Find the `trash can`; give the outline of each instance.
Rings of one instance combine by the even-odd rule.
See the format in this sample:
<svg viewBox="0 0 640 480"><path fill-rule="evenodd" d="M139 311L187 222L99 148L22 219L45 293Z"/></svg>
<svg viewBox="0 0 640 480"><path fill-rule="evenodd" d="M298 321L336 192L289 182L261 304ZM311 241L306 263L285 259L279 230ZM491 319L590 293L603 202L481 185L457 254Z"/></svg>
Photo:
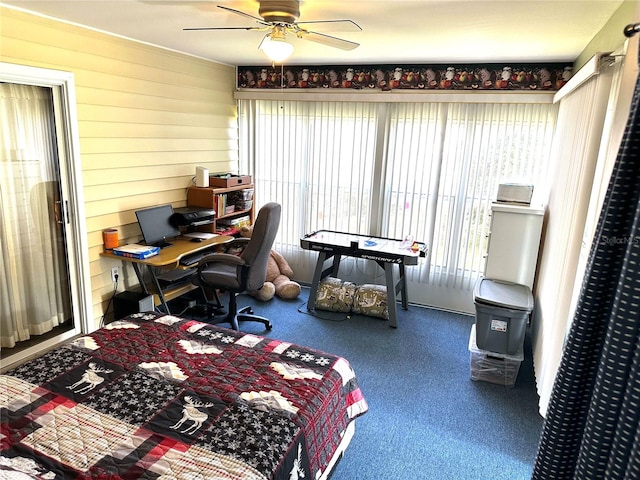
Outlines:
<svg viewBox="0 0 640 480"><path fill-rule="evenodd" d="M476 284L474 290L474 301L476 312L476 344L479 349L502 354L515 355L522 350L528 319L534 305L532 293L528 286L497 280L482 278Z"/></svg>

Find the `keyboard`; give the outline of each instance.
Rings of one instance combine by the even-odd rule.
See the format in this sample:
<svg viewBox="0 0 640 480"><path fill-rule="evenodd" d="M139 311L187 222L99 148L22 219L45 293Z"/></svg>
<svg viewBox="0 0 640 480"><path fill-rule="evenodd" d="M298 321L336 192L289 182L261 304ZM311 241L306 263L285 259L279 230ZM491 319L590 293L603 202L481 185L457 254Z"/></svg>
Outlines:
<svg viewBox="0 0 640 480"><path fill-rule="evenodd" d="M200 260L210 253L212 252L197 252L199 253L194 253L189 255L183 256L180 260L180 264L184 266L190 266L198 264Z"/></svg>
<svg viewBox="0 0 640 480"><path fill-rule="evenodd" d="M161 287L166 287L175 285L189 281L191 276L195 273L195 269L175 269L163 273L157 276L158 281Z"/></svg>

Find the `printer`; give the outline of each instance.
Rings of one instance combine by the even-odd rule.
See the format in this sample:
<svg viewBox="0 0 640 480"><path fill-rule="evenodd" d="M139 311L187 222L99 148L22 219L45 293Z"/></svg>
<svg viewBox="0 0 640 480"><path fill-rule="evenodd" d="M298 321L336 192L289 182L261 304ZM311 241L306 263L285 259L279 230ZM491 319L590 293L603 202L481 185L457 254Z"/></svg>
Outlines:
<svg viewBox="0 0 640 480"><path fill-rule="evenodd" d="M215 211L212 209L208 209L200 207L182 207L180 208L175 208L172 217L172 222L177 226L195 226L207 224L213 222L215 215Z"/></svg>

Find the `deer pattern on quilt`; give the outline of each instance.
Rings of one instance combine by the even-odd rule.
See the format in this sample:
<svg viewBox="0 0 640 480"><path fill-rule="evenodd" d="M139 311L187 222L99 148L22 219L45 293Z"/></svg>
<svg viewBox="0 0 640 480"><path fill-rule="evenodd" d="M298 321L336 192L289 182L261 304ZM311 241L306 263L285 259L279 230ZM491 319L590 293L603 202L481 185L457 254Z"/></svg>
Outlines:
<svg viewBox="0 0 640 480"><path fill-rule="evenodd" d="M112 373L113 370L101 367L93 362L90 362L88 367L83 374L80 380L69 386L66 387L77 394L85 394L92 390L98 385L104 382L105 378L97 374L100 373Z"/></svg>
<svg viewBox="0 0 640 480"><path fill-rule="evenodd" d="M196 407L202 407L206 408L214 406L214 404L208 402L204 403L193 399L192 397L188 395L184 397L185 403L182 410L182 418L172 426L169 427L172 429L177 430L190 420L194 424L180 432L184 434L189 433L194 434L209 417L208 413L201 411Z"/></svg>
<svg viewBox="0 0 640 480"><path fill-rule="evenodd" d="M305 478L305 471L302 465L302 448L301 444L298 444L298 454L296 459L294 460L292 469L289 475L289 480L297 480Z"/></svg>

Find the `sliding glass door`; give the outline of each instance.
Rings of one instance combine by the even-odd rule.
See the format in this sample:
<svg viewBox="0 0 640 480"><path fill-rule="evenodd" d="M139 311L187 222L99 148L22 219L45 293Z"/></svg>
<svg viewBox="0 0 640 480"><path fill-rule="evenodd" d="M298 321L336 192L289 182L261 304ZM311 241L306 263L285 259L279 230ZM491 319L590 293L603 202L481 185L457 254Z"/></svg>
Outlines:
<svg viewBox="0 0 640 480"><path fill-rule="evenodd" d="M77 126L75 90L73 73L5 63L0 63L0 188L0 316L1 368L6 367L38 353L82 332L95 329L90 322L92 315L89 263Z"/></svg>
<svg viewBox="0 0 640 480"><path fill-rule="evenodd" d="M70 299L69 274L66 250L63 200L60 184L60 172L57 151L52 88L4 83L0 87L0 112L3 126L2 145L2 157L0 161L0 202L2 209L0 224L0 278L4 286L0 306L0 340L4 356L12 348L60 328L73 329L73 319Z"/></svg>

